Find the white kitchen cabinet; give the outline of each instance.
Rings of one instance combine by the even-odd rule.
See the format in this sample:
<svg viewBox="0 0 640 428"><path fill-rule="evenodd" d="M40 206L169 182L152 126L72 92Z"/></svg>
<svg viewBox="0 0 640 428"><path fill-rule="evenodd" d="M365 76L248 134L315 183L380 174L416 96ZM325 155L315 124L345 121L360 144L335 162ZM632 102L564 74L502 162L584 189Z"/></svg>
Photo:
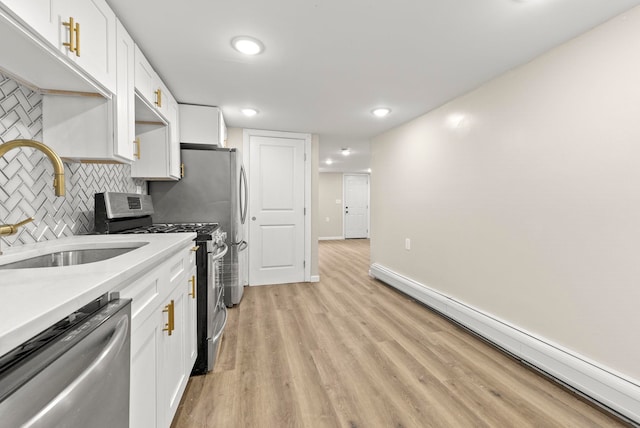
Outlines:
<svg viewBox="0 0 640 428"><path fill-rule="evenodd" d="M130 426L138 428L170 426L184 391L195 360L190 361L191 333L196 330L195 319L190 312L191 287L187 287L189 276L195 269L195 254L190 246L132 284L125 287L120 291L122 297L132 298L131 361L130 405Z"/></svg>
<svg viewBox="0 0 640 428"><path fill-rule="evenodd" d="M57 40L59 32L55 8L58 2L50 0L2 0L1 3L20 19L38 33L41 37L57 46Z"/></svg>
<svg viewBox="0 0 640 428"><path fill-rule="evenodd" d="M163 116L167 117L167 100L168 90L150 64L138 46L136 46L135 53L135 87L136 91L148 104L151 107L158 110Z"/></svg>
<svg viewBox="0 0 640 428"><path fill-rule="evenodd" d="M186 347L186 360L188 366L193 367L198 354L197 339L197 270L195 264L191 271L187 275L187 292L186 317L188 321L186 323L188 330L185 337ZM192 254L195 258L195 253Z"/></svg>
<svg viewBox="0 0 640 428"><path fill-rule="evenodd" d="M186 281L183 274L180 279L181 284L167 300L165 308L170 308L173 326L170 335L166 330L159 340L159 350L161 355L159 367L160 371L157 407L160 413L158 417L160 422L159 426L169 427L176 412L189 377L190 371L186 372L186 332L187 334L185 311L187 296L185 292L186 287L182 286ZM169 315L166 320L169 321Z"/></svg>
<svg viewBox="0 0 640 428"><path fill-rule="evenodd" d="M132 177L143 178L149 180L178 180L181 176L178 133L179 121L177 103L167 91L165 101L168 105L167 110L167 119L162 118L149 111L140 98L136 95L136 118L135 133L139 148L139 158L132 166ZM138 115L138 111L144 111L150 114L141 119Z"/></svg>
<svg viewBox="0 0 640 428"><path fill-rule="evenodd" d="M118 19L116 29L117 43L116 48L117 56L116 69L117 85L116 100L117 104L116 115L116 138L114 146L115 154L126 160L133 161L139 152L135 142L135 96L134 92L135 76L135 66L134 57L135 45L132 39L120 21Z"/></svg>
<svg viewBox="0 0 640 428"><path fill-rule="evenodd" d="M31 28L33 35L49 43L71 61L79 66L112 93L116 91L116 16L104 0L3 0L4 5L14 14Z"/></svg>
<svg viewBox="0 0 640 428"><path fill-rule="evenodd" d="M209 144L221 147L226 147L227 133L227 129L221 109L214 106L208 106L184 104L179 104L180 116L180 141L184 143Z"/></svg>
<svg viewBox="0 0 640 428"><path fill-rule="evenodd" d="M179 118L177 102L151 66L138 47L135 46L135 107L136 127L135 132L140 150L140 159L132 166L132 176L149 180L178 180L181 176L179 142Z"/></svg>
<svg viewBox="0 0 640 428"><path fill-rule="evenodd" d="M137 152L134 142L135 138L134 69L133 55L134 51L133 41L119 21L117 24L117 81L115 97L109 99L94 95L67 95L47 94L43 95L43 142L51 147L62 157L73 160L131 162Z"/></svg>

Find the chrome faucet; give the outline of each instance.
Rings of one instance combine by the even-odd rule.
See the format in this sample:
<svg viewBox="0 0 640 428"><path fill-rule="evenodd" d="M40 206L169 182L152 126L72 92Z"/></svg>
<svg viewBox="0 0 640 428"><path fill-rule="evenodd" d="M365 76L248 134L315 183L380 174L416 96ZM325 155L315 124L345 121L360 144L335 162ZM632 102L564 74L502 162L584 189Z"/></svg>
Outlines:
<svg viewBox="0 0 640 428"><path fill-rule="evenodd" d="M56 196L63 196L65 193L64 166L60 157L49 147L37 141L26 139L19 139L0 144L0 157L12 149L22 147L28 147L36 149L44 153L49 159L53 165L54 171L54 180L53 184ZM0 225L0 236L8 236L17 233L18 228L34 220L32 217L15 224L10 224ZM0 248L0 255L2 254Z"/></svg>

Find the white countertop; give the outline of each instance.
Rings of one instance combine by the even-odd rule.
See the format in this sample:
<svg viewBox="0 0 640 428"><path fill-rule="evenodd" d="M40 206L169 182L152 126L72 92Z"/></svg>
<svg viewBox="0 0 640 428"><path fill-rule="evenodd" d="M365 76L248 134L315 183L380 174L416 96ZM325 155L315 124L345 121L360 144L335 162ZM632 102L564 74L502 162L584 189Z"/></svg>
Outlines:
<svg viewBox="0 0 640 428"><path fill-rule="evenodd" d="M52 252L76 249L100 247L124 247L128 243L146 243L146 245L119 256L103 261L72 266L23 269L0 270L0 356L14 348L97 297L118 287L122 283L131 282L190 244L196 238L196 233L173 233L167 234L82 235L8 248L3 246L4 255L0 255L0 265Z"/></svg>

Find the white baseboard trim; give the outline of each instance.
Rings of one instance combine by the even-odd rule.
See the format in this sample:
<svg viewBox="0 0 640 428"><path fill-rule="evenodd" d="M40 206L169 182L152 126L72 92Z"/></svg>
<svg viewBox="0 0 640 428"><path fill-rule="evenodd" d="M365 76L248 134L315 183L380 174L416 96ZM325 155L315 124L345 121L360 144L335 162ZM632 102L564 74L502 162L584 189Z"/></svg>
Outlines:
<svg viewBox="0 0 640 428"><path fill-rule="evenodd" d="M346 238L343 236L336 236L332 237L319 237L318 240L343 240Z"/></svg>
<svg viewBox="0 0 640 428"><path fill-rule="evenodd" d="M310 279L310 282L320 282L320 276L318 275L312 275Z"/></svg>
<svg viewBox="0 0 640 428"><path fill-rule="evenodd" d="M370 266L369 274L399 290L459 323L524 361L588 397L628 418L636 424L640 424L640 382L621 375L543 338L534 336L524 330L456 300L422 284L405 277L381 265L375 263Z"/></svg>

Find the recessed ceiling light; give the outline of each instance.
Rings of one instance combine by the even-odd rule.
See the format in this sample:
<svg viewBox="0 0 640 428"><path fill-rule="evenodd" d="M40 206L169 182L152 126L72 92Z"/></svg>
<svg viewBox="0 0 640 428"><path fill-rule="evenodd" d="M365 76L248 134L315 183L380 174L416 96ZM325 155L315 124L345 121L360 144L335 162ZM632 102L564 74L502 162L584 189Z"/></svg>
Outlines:
<svg viewBox="0 0 640 428"><path fill-rule="evenodd" d="M265 50L263 43L256 39L252 37L246 36L238 36L232 39L231 44L233 48L242 53L248 55L256 55L260 53Z"/></svg>
<svg viewBox="0 0 640 428"><path fill-rule="evenodd" d="M257 115L258 111L256 109L250 108L244 108L240 110L245 116L250 117Z"/></svg>
<svg viewBox="0 0 640 428"><path fill-rule="evenodd" d="M391 111L391 109L387 108L377 108L373 110L372 109L372 114L373 114L378 117L383 117L388 115Z"/></svg>
<svg viewBox="0 0 640 428"><path fill-rule="evenodd" d="M350 154L351 153L349 148L342 148L341 151L342 155L345 156L349 156Z"/></svg>
<svg viewBox="0 0 640 428"><path fill-rule="evenodd" d="M325 163L328 165L330 165L334 162L330 159L327 159Z"/></svg>

